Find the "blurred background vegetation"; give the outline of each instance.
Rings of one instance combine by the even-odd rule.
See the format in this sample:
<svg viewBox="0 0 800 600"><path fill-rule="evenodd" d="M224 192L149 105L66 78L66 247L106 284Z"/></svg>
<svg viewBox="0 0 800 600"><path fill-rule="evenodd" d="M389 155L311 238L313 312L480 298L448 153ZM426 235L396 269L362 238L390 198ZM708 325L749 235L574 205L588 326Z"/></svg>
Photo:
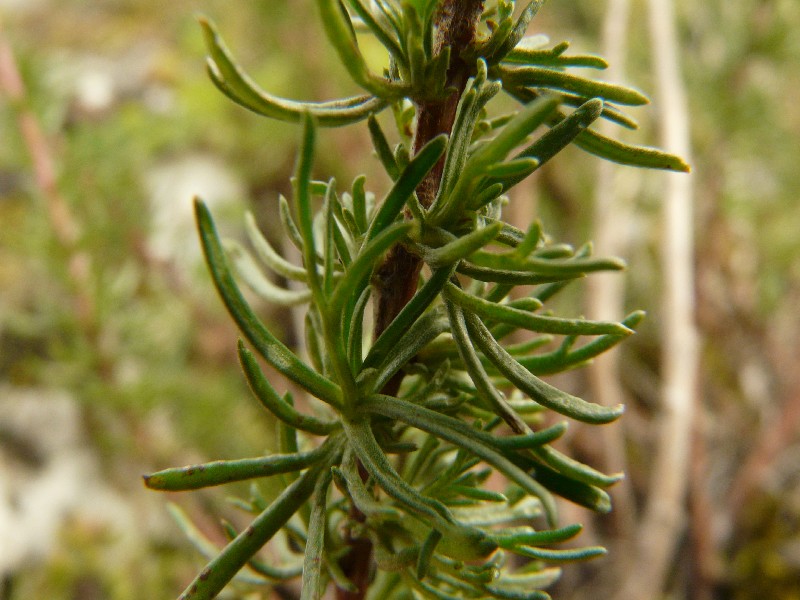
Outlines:
<svg viewBox="0 0 800 600"><path fill-rule="evenodd" d="M166 514L166 500L176 501L220 543L216 517L240 518L224 500L235 488L168 497L144 490L139 474L177 464L254 455L273 446L274 426L250 399L234 359L236 334L205 273L193 231L190 202L193 193L206 197L229 235L237 235L244 210L253 210L274 242L277 193L288 192L297 128L254 116L228 101L207 81L197 11L212 17L249 74L275 94L306 99L324 99L354 91L326 44L310 0L94 0L1 0L0 10L0 449L0 600L171 598L188 582L201 562ZM797 361L800 351L800 149L800 4L795 0L677 0L676 9L692 130L695 207L696 321L700 336L701 363L689 477L686 518L662 597L680 599L800 599L800 386ZM619 220L629 262L624 308L647 308L647 324L622 348L620 380L629 408L618 433L624 440L633 523L653 490L648 477L659 410L661 362L661 174L619 168L614 189L625 191L627 211ZM592 235L598 160L572 150L547 166L514 198L522 219L539 214L554 238L577 244ZM565 599L611 597L620 573L635 566L619 519L577 514L591 537L611 548L611 557L567 571L554 596ZM606 2L550 0L531 28L580 51L599 52ZM354 127L323 132L317 172L346 181L365 171L370 188L379 193L385 185L364 130ZM625 79L649 93L655 91L644 2L632 2ZM582 457L600 457L602 443L576 428L567 443ZM264 316L289 344L296 338L291 316L262 306ZM639 111L642 131L627 140L656 144L654 110ZM563 385L590 398L596 391L583 369L568 376ZM235 587L229 598L270 598L270 592ZM566 308L580 312L586 288L576 286ZM26 87L22 94L13 82L15 69ZM54 180L47 182L47 159L52 160Z"/></svg>

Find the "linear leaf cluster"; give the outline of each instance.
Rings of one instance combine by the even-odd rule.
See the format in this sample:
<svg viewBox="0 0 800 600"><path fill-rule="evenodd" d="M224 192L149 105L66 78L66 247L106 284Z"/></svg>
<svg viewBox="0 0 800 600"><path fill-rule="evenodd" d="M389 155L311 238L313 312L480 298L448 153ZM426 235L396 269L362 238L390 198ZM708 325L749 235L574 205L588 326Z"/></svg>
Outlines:
<svg viewBox="0 0 800 600"><path fill-rule="evenodd" d="M566 72L573 67L606 68L600 57L567 54L567 43L548 48L544 36L524 37L543 1L532 0L516 17L514 1L497 0L482 17L491 27L460 55L473 73L459 101L452 132L434 137L411 157L402 142L393 148L376 115L390 106L402 129L413 122L415 102L441 100L453 92L446 84L452 48L436 44L439 2L432 0L316 0L325 33L353 79L367 94L328 102L302 102L278 98L259 88L238 66L212 23L202 18L211 80L229 98L259 115L301 123L302 131L290 197L277 200L284 235L298 250L302 260L295 264L278 253L250 215L245 222L249 245L220 239L208 208L199 199L195 206L200 239L214 284L243 337L237 351L252 394L280 424L280 450L278 454L164 470L144 478L151 489L180 491L263 477L282 477L285 489L273 502L266 502L254 482L249 499L234 502L254 517L243 532L225 524L230 543L219 551L174 507L177 522L210 562L180 598L213 599L232 578L259 584L302 576L302 599L319 599L330 583L345 591L357 588L340 566L353 538L369 540L378 570L374 586L382 599L415 597L541 599L560 572L557 564L600 556L605 550L595 547L552 547L578 535L581 526L558 526L557 496L602 513L612 509L607 488L620 480L566 456L554 447L571 420L605 425L622 415L623 406L600 406L564 392L539 377L581 366L631 335L644 314L637 311L619 323L553 316L544 305L568 285L594 272L623 269L621 260L593 257L590 245L577 249L550 241L537 221L524 231L501 220L508 191L571 143L621 164L681 170L688 167L678 158L654 149L626 145L592 132L591 125L600 117L635 128L617 106L647 103L640 92ZM393 183L384 195L368 192L363 175L347 187L314 178L314 155L319 128L345 125L366 119L375 152ZM416 293L376 339L370 339L368 327L375 269L399 245L424 266ZM240 282L271 303L306 306L306 359L282 343L260 319L240 289ZM318 402L315 410L300 409L264 375L262 360ZM360 51L358 33L372 34L387 50L391 60L384 74L372 73ZM420 203L416 191L438 164L443 169L438 193L429 208ZM502 90L522 103L519 112L491 118L486 107ZM279 549L280 566L265 563L257 553L271 539ZM567 419L545 428L541 415L546 409ZM506 477L505 490L486 484L493 471ZM517 331L529 332L526 342L508 343L507 338ZM510 568L510 554L528 561L523 569ZM527 296L511 295L517 285L533 286ZM397 392L385 393L388 383L400 380ZM287 288L273 282L275 277L294 283Z"/></svg>

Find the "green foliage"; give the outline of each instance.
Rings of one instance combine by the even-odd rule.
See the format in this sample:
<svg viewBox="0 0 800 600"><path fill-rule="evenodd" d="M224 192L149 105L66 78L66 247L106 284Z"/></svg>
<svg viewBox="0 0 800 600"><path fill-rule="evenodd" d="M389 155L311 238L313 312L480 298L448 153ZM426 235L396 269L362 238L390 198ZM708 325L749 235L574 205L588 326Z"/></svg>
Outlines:
<svg viewBox="0 0 800 600"><path fill-rule="evenodd" d="M439 1L316 0L326 35L352 78L368 94L329 102L309 103L286 100L262 91L236 64L210 21L201 19L209 52L208 71L218 89L259 116L302 123L302 132L290 200L280 199L284 232L302 254L302 265L293 264L275 252L250 219L247 230L258 260L242 246L221 241L207 207L198 199L196 213L201 241L213 280L230 314L257 355L316 400L313 415L295 407L291 395L278 392L261 371L255 355L240 342L239 355L250 387L263 406L282 423L282 454L161 471L144 479L149 488L184 490L267 476L285 476L284 492L267 505L255 486L250 500L236 502L255 517L241 533L226 526L231 541L220 553L176 510L178 521L210 562L180 598L214 598L233 577L260 583L302 576L302 599L318 599L330 581L343 590L360 588L341 567L355 539L369 540L378 570L373 583L381 598L548 598L543 589L559 575L549 564L589 559L605 552L602 548L549 548L578 534L580 526L558 528L555 495L604 513L612 508L606 489L619 480L563 455L549 445L565 431L566 422L544 429L541 414L546 409L585 423L602 424L618 419L624 409L595 405L555 388L537 376L576 367L628 337L643 315L635 312L620 324L541 315L543 304L569 283L594 271L622 269L620 260L593 258L589 246L577 250L550 242L537 222L524 232L500 220L506 192L571 143L610 160L640 166L687 170L679 157L606 139L588 128L600 117L634 127L614 104L638 105L648 101L640 92L564 72L568 66L604 68L599 57L565 55L565 43L547 50L541 37L523 38L542 2L533 1L514 19L514 2L500 0L485 12L486 32L466 48L440 47ZM325 183L312 178L318 129L367 120L376 152L393 183L381 202L371 202L362 176L345 193L333 178ZM399 247L426 266L412 299L373 341L365 331L366 307L376 290L370 280ZM263 324L238 286L236 275L265 300L285 305L308 304L306 324L308 362L284 344ZM460 92L452 129L425 141L412 156L405 134L421 104L441 102ZM273 537L304 546L303 566L289 551L282 568L263 564L254 555ZM355 31L370 32L391 56L385 75L372 73L362 54ZM485 106L502 91L524 104L518 113L491 120ZM374 115L389 106L397 117L402 144L393 150ZM449 86L447 73L457 52L471 77L462 92ZM519 329L544 334L534 343L516 347L501 340ZM259 270L259 264L301 285L290 290L271 285ZM435 199L426 205L418 190L433 176L437 181ZM503 493L485 485L492 471L509 481ZM515 285L534 285L528 297L508 300ZM531 560L515 571L508 554ZM564 339L551 350L554 335Z"/></svg>

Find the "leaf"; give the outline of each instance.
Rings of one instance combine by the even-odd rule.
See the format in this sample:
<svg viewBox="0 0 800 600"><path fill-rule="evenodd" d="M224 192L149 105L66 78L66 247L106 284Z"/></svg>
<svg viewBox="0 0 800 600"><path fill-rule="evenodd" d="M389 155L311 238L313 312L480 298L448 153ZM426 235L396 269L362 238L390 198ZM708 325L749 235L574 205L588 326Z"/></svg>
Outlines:
<svg viewBox="0 0 800 600"><path fill-rule="evenodd" d="M530 494L539 498L545 508L549 523L556 522L556 509L551 497L540 484L498 451L478 438L474 430L460 420L384 395L375 395L366 400L359 406L360 410L396 419L432 434L451 443L484 460ZM470 429L464 432L465 427Z"/></svg>
<svg viewBox="0 0 800 600"><path fill-rule="evenodd" d="M328 452L327 447L321 447L311 452L285 455L276 455L247 459L214 462L164 470L144 477L145 485L150 489L166 491L183 491L204 488L242 480L269 476L302 470L321 460Z"/></svg>
<svg viewBox="0 0 800 600"><path fill-rule="evenodd" d="M387 353L377 370L377 374L369 384L369 391L375 391L380 389L415 356L428 344L447 330L448 322L439 311L431 311L418 320L406 330L395 345Z"/></svg>
<svg viewBox="0 0 800 600"><path fill-rule="evenodd" d="M386 99L403 97L408 91L408 87L377 76L371 73L359 49L349 16L339 0L315 0L321 15L321 19L328 38L339 56L343 65L356 83L376 96Z"/></svg>
<svg viewBox="0 0 800 600"><path fill-rule="evenodd" d="M519 358L516 359L531 373L542 375L560 372L588 361L623 341L628 336L612 335L604 335L574 350L570 350L574 339L566 343L560 348L549 353ZM644 318L644 311L637 311L623 319L621 323L632 329Z"/></svg>
<svg viewBox="0 0 800 600"><path fill-rule="evenodd" d="M343 420L343 427L354 453L364 468L388 495L400 503L404 509L422 517L426 517L440 524L452 521L452 516L447 508L439 501L424 496L398 476L391 463L383 452L375 439L368 420L361 418L355 421Z"/></svg>
<svg viewBox="0 0 800 600"><path fill-rule="evenodd" d="M536 531L528 527L524 527L519 531L506 533L502 530L495 534L494 538L502 548L509 548L520 545L527 545L529 546L564 542L575 537L582 531L583 527L577 524L573 524L562 528L556 529Z"/></svg>
<svg viewBox="0 0 800 600"><path fill-rule="evenodd" d="M468 88L460 98L453 127L442 176L441 184L432 208L432 215L442 209L437 207L447 200L452 201L452 191L463 172L474 130L481 112L486 103L502 89L499 82L487 82L487 65L481 58L477 62L477 71Z"/></svg>
<svg viewBox="0 0 800 600"><path fill-rule="evenodd" d="M210 57L208 63L208 73L214 84L227 96L238 104L256 113L267 117L285 121L299 122L305 112L310 112L316 117L321 125L327 127L337 127L360 121L386 107L386 100L372 96L361 96L329 102L300 102L289 100L272 95L264 91L247 76L235 62L213 23L204 17L199 18Z"/></svg>
<svg viewBox="0 0 800 600"><path fill-rule="evenodd" d="M363 0L347 0L348 4L358 16L367 26L372 33L388 51L390 56L402 64L406 64L406 58L395 37L394 32L385 27L379 20L375 18L370 9L364 4Z"/></svg>
<svg viewBox="0 0 800 600"><path fill-rule="evenodd" d="M362 292L355 304L349 323L345 319L344 326L348 329L347 344L347 353L352 373L357 373L362 369L363 353L362 347L363 341L364 313L371 294L371 289L367 286Z"/></svg>
<svg viewBox="0 0 800 600"><path fill-rule="evenodd" d="M563 454L557 450L547 445L543 445L533 449L532 453L540 460L568 478L602 488L608 487L622 480L625 476L621 473L607 475Z"/></svg>
<svg viewBox="0 0 800 600"><path fill-rule="evenodd" d="M422 259L434 270L446 268L463 259L490 243L499 233L502 229L502 224L495 223L472 231L457 238L452 241L437 248L423 248Z"/></svg>
<svg viewBox="0 0 800 600"><path fill-rule="evenodd" d="M413 228L411 223L398 223L386 229L369 241L361 250L337 284L329 302L331 314L340 315L346 301L353 297L359 298L366 284L366 280L379 261L379 257L387 251Z"/></svg>
<svg viewBox="0 0 800 600"><path fill-rule="evenodd" d="M398 520L402 517L400 512L388 503L376 500L366 487L359 474L355 458L352 452L346 451L344 457L341 468L333 468L334 478L341 478L340 483L344 485L344 489L351 499L356 508L366 516L376 520L391 519Z"/></svg>
<svg viewBox="0 0 800 600"><path fill-rule="evenodd" d="M505 305L491 302L465 292L450 282L444 288L443 292L446 297L485 320L511 324L531 331L569 335L600 335L604 334L621 335L631 335L633 331L616 322L609 322L591 321L579 319L568 319L538 315Z"/></svg>
<svg viewBox="0 0 800 600"><path fill-rule="evenodd" d="M642 105L650 103L648 98L636 90L623 86L601 82L569 74L552 69L527 66L529 67L503 67L499 69L504 86L510 88L523 86L537 88L544 88L576 93L587 98L601 98L607 101L628 105Z"/></svg>
<svg viewBox="0 0 800 600"><path fill-rule="evenodd" d="M523 10L514 27L510 34L502 45L492 57L492 62L504 59L520 42L524 37L530 23L536 15L544 3L544 0L532 0Z"/></svg>
<svg viewBox="0 0 800 600"><path fill-rule="evenodd" d="M430 277L377 339L373 345L364 361L363 368L376 367L383 362L390 351L397 347L400 340L406 332L417 320L437 297L449 278L453 274L451 269L440 269L434 271Z"/></svg>
<svg viewBox="0 0 800 600"><path fill-rule="evenodd" d="M430 562L437 545L438 545L442 538L442 533L436 529L432 529L422 545L418 556L416 568L416 577L420 580L424 579L430 566Z"/></svg>
<svg viewBox="0 0 800 600"><path fill-rule="evenodd" d="M304 269L291 263L278 254L266 238L259 230L254 217L251 212L247 211L245 215L245 227L248 238L256 253L259 259L276 273L288 279L299 281L306 281L306 273Z"/></svg>
<svg viewBox="0 0 800 600"><path fill-rule="evenodd" d="M288 238L298 250L302 253L304 244L300 232L295 223L291 215L291 210L287 200L283 195L279 195L279 214L282 226L285 233ZM306 278L306 273L304 268L303 270L304 278Z"/></svg>
<svg viewBox="0 0 800 600"><path fill-rule="evenodd" d="M568 145L582 132L588 128L602 113L603 103L598 97L585 103L520 153L517 157L537 157L541 166Z"/></svg>
<svg viewBox="0 0 800 600"><path fill-rule="evenodd" d="M464 260L458 263L457 270L460 273L479 281L518 285L533 285L552 282L558 282L583 277L583 273L575 272L556 275L520 270L504 269L485 267Z"/></svg>
<svg viewBox="0 0 800 600"><path fill-rule="evenodd" d="M495 442L501 449L508 450L530 449L545 445L550 443L561 437L566 431L568 426L566 422L562 422L535 433L523 435L519 435L496 438Z"/></svg>
<svg viewBox="0 0 800 600"><path fill-rule="evenodd" d="M263 374L253 354L245 347L243 342L239 339L238 350L240 362L251 390L258 400L274 415L289 426L314 435L328 435L338 427L338 423L334 421L325 421L300 413L291 405L284 401L274 389Z"/></svg>
<svg viewBox="0 0 800 600"><path fill-rule="evenodd" d="M366 244L392 223L398 216L409 198L428 173L432 169L444 152L447 145L447 136L443 134L430 140L414 157L403 171L384 200L371 223L364 242Z"/></svg>
<svg viewBox="0 0 800 600"><path fill-rule="evenodd" d="M538 403L561 414L583 422L601 424L616 420L624 410L623 406L607 407L588 402L559 390L535 377L501 347L494 339L484 324L474 315L466 313L465 317L471 338L486 356L508 380Z"/></svg>
<svg viewBox="0 0 800 600"><path fill-rule="evenodd" d="M209 211L202 201L195 200L195 211L201 242L213 280L229 312L246 338L269 364L313 395L334 406L341 406L341 391L338 385L315 372L305 364L270 332L258 318L242 296L233 278Z"/></svg>
<svg viewBox="0 0 800 600"><path fill-rule="evenodd" d="M668 170L687 173L691 171L691 167L679 157L651 147L630 145L609 138L591 130L585 130L575 140L576 146L588 152L617 163L630 166Z"/></svg>
<svg viewBox="0 0 800 600"><path fill-rule="evenodd" d="M219 554L219 548L206 537L191 521L184 511L177 505L171 502L166 505L169 512L184 536L201 555L207 560L211 560ZM295 577L301 573L294 566L278 567L269 570L269 574L263 573L253 566L252 561L247 563L258 575L243 569L234 575L233 580L253 585L266 585L271 582L263 577L274 579L286 579Z"/></svg>
<svg viewBox="0 0 800 600"><path fill-rule="evenodd" d="M307 112L304 116L300 148L299 148L292 181L295 209L295 216L303 242L302 248L304 264L307 275L307 281L317 304L323 303L322 286L319 273L317 269L317 253L313 221L314 213L311 204L312 190L311 170L313 166L316 137L316 125L312 116Z"/></svg>
<svg viewBox="0 0 800 600"><path fill-rule="evenodd" d="M325 460L310 469L283 491L273 503L254 520L250 526L241 533L220 552L187 587L178 600L213 600L225 586L248 562L252 556L266 544L308 499L314 491L318 479L328 468Z"/></svg>
<svg viewBox="0 0 800 600"><path fill-rule="evenodd" d="M326 507L327 492L331 481L331 475L329 471L317 479L311 502L311 511L308 529L308 535L306 543L302 577L301 600L320 600L323 592L322 579L322 570L325 548L325 534L327 518Z"/></svg>
<svg viewBox="0 0 800 600"><path fill-rule="evenodd" d="M569 67L585 67L603 70L608 68L608 64L606 60L599 56L593 55L578 55L566 56L561 53L556 53L551 50L532 49L517 47L505 56L502 60L508 63L515 63L527 65L534 65L544 67L564 68Z"/></svg>
<svg viewBox="0 0 800 600"><path fill-rule="evenodd" d="M400 171L388 141L377 120L373 114L368 120L368 127L370 134L371 140L377 156L387 173L393 181L399 177Z"/></svg>
<svg viewBox="0 0 800 600"><path fill-rule="evenodd" d="M224 247L237 273L254 292L262 298L274 304L281 306L295 306L306 303L311 299L311 292L308 288L296 290L291 290L279 287L266 278L250 254L239 244L232 240L225 240Z"/></svg>
<svg viewBox="0 0 800 600"><path fill-rule="evenodd" d="M490 165L502 160L529 135L549 118L556 109L560 101L558 96L543 96L527 104L500 132L496 137L478 151L470 160L470 164L481 165Z"/></svg>
<svg viewBox="0 0 800 600"><path fill-rule="evenodd" d="M542 560L550 562L566 562L586 560L607 554L605 548L596 546L565 550L555 550L524 546L517 546L508 550L520 555L538 560Z"/></svg>

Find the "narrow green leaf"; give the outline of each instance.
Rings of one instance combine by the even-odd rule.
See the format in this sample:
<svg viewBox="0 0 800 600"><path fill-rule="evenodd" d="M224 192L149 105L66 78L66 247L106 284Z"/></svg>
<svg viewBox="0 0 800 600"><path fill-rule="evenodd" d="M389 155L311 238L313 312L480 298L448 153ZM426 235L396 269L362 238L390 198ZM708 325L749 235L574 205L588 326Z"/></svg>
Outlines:
<svg viewBox="0 0 800 600"><path fill-rule="evenodd" d="M434 270L431 276L406 305L379 337L373 345L364 361L363 368L376 367L383 362L390 351L398 346L399 341L405 333L417 320L438 296L444 285L452 274L452 270L448 269Z"/></svg>
<svg viewBox="0 0 800 600"><path fill-rule="evenodd" d="M295 216L303 242L303 257L309 286L318 304L323 304L321 280L317 268L317 252L313 220L312 194L311 187L312 183L311 172L313 166L316 137L316 125L312 116L307 112L304 117L300 148L299 148L292 181L295 207Z"/></svg>
<svg viewBox="0 0 800 600"><path fill-rule="evenodd" d="M481 501L496 502L507 502L508 498L501 493L486 489L457 485L451 485L448 489L467 498Z"/></svg>
<svg viewBox="0 0 800 600"><path fill-rule="evenodd" d="M318 398L334 406L341 406L341 391L338 385L316 373L306 365L271 333L258 318L242 296L233 278L210 214L206 206L199 200L195 201L195 210L201 241L207 262L215 284L228 310L244 335L257 351L277 370Z"/></svg>
<svg viewBox="0 0 800 600"><path fill-rule="evenodd" d="M443 134L434 138L421 149L405 168L384 200L370 225L365 241L366 244L392 223L399 215L410 196L443 154L447 145L447 136Z"/></svg>
<svg viewBox="0 0 800 600"><path fill-rule="evenodd" d="M464 308L478 315L485 320L512 324L520 328L543 333L549 333L569 335L600 335L604 334L621 335L631 335L633 331L618 323L612 322L591 321L579 319L568 319L538 315L505 305L491 302L465 292L449 282L443 289L444 295Z"/></svg>
<svg viewBox="0 0 800 600"><path fill-rule="evenodd" d="M550 443L561 437L566 431L568 426L566 422L562 422L532 434L509 436L496 438L495 444L505 450L513 450L530 449L540 447Z"/></svg>
<svg viewBox="0 0 800 600"><path fill-rule="evenodd" d="M372 143L378 158L389 176L393 180L397 180L400 174L400 170L398 166L393 153L387 139L378 122L377 118L371 116L368 120L368 126Z"/></svg>
<svg viewBox="0 0 800 600"><path fill-rule="evenodd" d="M503 548L509 549L514 546L525 545L530 546L563 542L573 538L581 532L583 528L580 524L574 524L562 528L556 529L536 531L528 527L524 527L519 531L510 533L506 533L502 530L494 535L495 541Z"/></svg>
<svg viewBox="0 0 800 600"><path fill-rule="evenodd" d="M191 521L184 511L176 504L168 503L167 508L171 516L178 526L183 535L206 560L211 560L219 554L219 548L206 537ZM262 573L248 564L258 575L252 573L245 569L240 571L234 575L233 579L251 585L267 585L271 582L263 577L271 578L269 574ZM273 579L281 579L295 577L301 572L289 566L284 568L276 568Z"/></svg>
<svg viewBox="0 0 800 600"><path fill-rule="evenodd" d="M559 275L543 274L534 272L505 269L500 269L484 267L465 260L458 263L457 270L460 273L479 281L518 285L534 285L544 283L554 282L583 277L583 273L566 273Z"/></svg>
<svg viewBox="0 0 800 600"><path fill-rule="evenodd" d="M436 548L442 538L442 533L436 529L432 529L421 546L417 561L416 570L416 576L418 580L424 579L430 566L431 559Z"/></svg>
<svg viewBox="0 0 800 600"><path fill-rule="evenodd" d="M523 259L517 258L514 254L504 253L477 252L470 257L471 261L477 265L493 269L512 268L516 270L555 276L574 275L581 275L592 272L603 271L615 271L624 269L626 265L620 258L574 258L571 248L562 249L558 248L550 248L547 253L540 251L534 256ZM571 256L565 260L556 260L561 256Z"/></svg>
<svg viewBox="0 0 800 600"><path fill-rule="evenodd" d="M437 524L452 522L452 516L449 510L438 501L424 496L398 476L391 463L381 449L374 437L369 421L365 419L354 421L342 420L343 426L351 447L365 469L385 492L401 504L406 510L431 519Z"/></svg>
<svg viewBox="0 0 800 600"><path fill-rule="evenodd" d="M434 270L443 269L461 260L490 243L502 229L502 224L494 223L473 231L437 248L424 249L422 255L423 260Z"/></svg>
<svg viewBox="0 0 800 600"><path fill-rule="evenodd" d="M505 41L492 56L492 62L496 62L505 58L520 42L524 37L530 23L544 3L544 0L532 0L523 10L510 34Z"/></svg>
<svg viewBox="0 0 800 600"><path fill-rule="evenodd" d="M288 201L283 195L279 195L279 214L282 226L285 233L289 239L298 250L303 254L303 243L302 236L291 215L291 210ZM305 269L303 269L304 278L307 278Z"/></svg>
<svg viewBox="0 0 800 600"><path fill-rule="evenodd" d="M532 66L563 68L570 67L583 67L603 70L608 68L608 64L606 60L599 56L591 55L578 55L566 56L562 54L555 53L551 50L545 50L517 47L509 53L502 59L504 62L521 64Z"/></svg>
<svg viewBox="0 0 800 600"><path fill-rule="evenodd" d="M539 164L538 160L534 158L527 157L519 159L514 159L510 161L493 164L486 168L485 173L486 177L493 179L500 179L525 177L536 169Z"/></svg>
<svg viewBox="0 0 800 600"><path fill-rule="evenodd" d="M398 520L402 517L400 511L387 503L376 500L366 487L359 473L355 458L352 452L346 451L341 467L333 470L334 476L340 476L347 492L356 507L365 515L374 519L389 519Z"/></svg>
<svg viewBox="0 0 800 600"><path fill-rule="evenodd" d="M485 590L490 593L495 597L504 600L552 600L551 596L545 592L538 590L530 591L530 587L524 586L514 587L502 585L503 579L499 583L485 586Z"/></svg>
<svg viewBox="0 0 800 600"><path fill-rule="evenodd" d="M296 454L267 456L256 458L213 462L163 470L151 475L144 476L145 485L151 489L165 491L183 491L203 488L260 477L264 477L301 470L307 468L324 457L328 449L321 447L313 451Z"/></svg>
<svg viewBox="0 0 800 600"><path fill-rule="evenodd" d="M328 184L321 213L324 217L324 232L325 236L323 248L323 289L326 297L330 297L334 286L334 277L335 271L334 266L336 262L337 252L334 237L334 230L338 230L338 226L334 214L334 206L339 207L335 192L335 179L332 178Z"/></svg>
<svg viewBox="0 0 800 600"><path fill-rule="evenodd" d="M468 203L468 208L472 210L479 210L494 201L501 196L504 190L504 186L501 182L496 182L482 189L472 202ZM534 161L538 166L538 161Z"/></svg>
<svg viewBox="0 0 800 600"><path fill-rule="evenodd" d="M247 567L256 573L270 580L278 580L278 581L296 578L302 574L303 567L302 562L280 566L269 565L257 559L253 558L247 562ZM235 539L240 533L232 524L227 521L223 520L222 525L226 536L229 542ZM242 572L242 571L234 577L235 581ZM210 558L212 558L219 552L215 552ZM263 585L269 585L266 581Z"/></svg>
<svg viewBox="0 0 800 600"><path fill-rule="evenodd" d="M369 391L375 391L380 389L415 356L427 345L437 337L446 331L448 327L448 321L437 311L431 311L413 323L403 334L395 345L387 352L377 370L377 374L370 384Z"/></svg>
<svg viewBox="0 0 800 600"><path fill-rule="evenodd" d="M263 374L253 354L245 347L241 339L238 344L239 359L249 385L257 399L274 415L289 426L314 435L328 435L338 427L338 423L334 421L324 421L311 416L301 414L292 406L282 399Z"/></svg>
<svg viewBox="0 0 800 600"><path fill-rule="evenodd" d="M283 306L295 306L306 303L311 299L311 292L308 288L296 290L291 290L279 287L273 283L266 277L248 251L238 243L232 240L225 240L223 244L237 274L257 295L271 303Z"/></svg>
<svg viewBox="0 0 800 600"><path fill-rule="evenodd" d="M395 83L371 73L364 59L358 46L349 16L339 0L315 0L321 15L321 20L329 40L337 52L342 63L356 83L374 95L385 99L402 97L409 91L407 86Z"/></svg>
<svg viewBox="0 0 800 600"><path fill-rule="evenodd" d="M560 414L588 423L608 423L618 418L624 410L623 406L607 407L587 402L547 384L534 376L502 348L494 339L484 324L474 314L466 313L465 318L470 332L470 336L484 354L508 380L538 403Z"/></svg>
<svg viewBox="0 0 800 600"><path fill-rule="evenodd" d="M213 600L227 584L248 562L254 554L264 546L308 499L314 491L317 479L328 470L327 461L321 461L309 470L283 491L273 503L253 521L251 525L241 533L223 549L187 587L178 600Z"/></svg>
<svg viewBox="0 0 800 600"><path fill-rule="evenodd" d="M304 269L291 263L278 254L266 238L260 231L252 213L248 211L245 215L245 227L248 238L260 260L276 273L288 279L299 281L306 281L306 273Z"/></svg>
<svg viewBox="0 0 800 600"><path fill-rule="evenodd" d="M214 84L227 96L240 105L258 114L283 121L299 122L304 112L311 112L319 121L320 125L327 127L337 127L360 121L386 107L386 100L372 96L362 96L329 102L300 102L289 100L272 95L264 91L247 76L235 62L215 27L207 18L201 16L200 21L210 57L208 63L208 73Z"/></svg>
<svg viewBox="0 0 800 600"><path fill-rule="evenodd" d="M491 37L482 44L476 50L477 54L490 64L498 62L497 56L501 55L500 51L506 44L514 28L514 23L509 17L500 21L491 33Z"/></svg>
<svg viewBox="0 0 800 600"><path fill-rule="evenodd" d="M524 546L517 546L508 550L520 555L538 560L542 560L550 562L566 562L586 560L607 554L605 548L596 546L565 550L556 550L546 549Z"/></svg>
<svg viewBox="0 0 800 600"><path fill-rule="evenodd" d="M517 157L529 156L537 158L541 166L568 145L582 132L586 130L602 113L603 103L598 97L585 103L520 153Z"/></svg>
<svg viewBox="0 0 800 600"><path fill-rule="evenodd" d="M546 68L534 67L501 67L500 72L504 85L510 87L517 87L522 86L560 90L576 93L582 96L591 98L595 97L620 104L631 105L643 105L649 103L648 98L636 90L627 87L589 79Z"/></svg>
<svg viewBox="0 0 800 600"><path fill-rule="evenodd" d="M312 365L317 372L328 378L330 377L331 371L329 357L323 356L323 327L319 313L314 306L310 306L306 313L304 320L304 336L307 353Z"/></svg>
<svg viewBox="0 0 800 600"><path fill-rule="evenodd" d="M559 96L543 96L527 104L506 126L502 128L497 136L473 155L469 163L470 170L479 167L484 168L504 160L509 153L520 144L535 130L546 122L556 109L560 101Z"/></svg>
<svg viewBox="0 0 800 600"><path fill-rule="evenodd" d="M601 354L624 340L628 336L612 335L604 335L574 350L571 350L571 342L552 352L517 359L527 370L534 374L541 375L556 373L584 363ZM633 329L644 318L644 312L636 311L620 322L627 327Z"/></svg>
<svg viewBox="0 0 800 600"><path fill-rule="evenodd" d="M354 218L357 229L360 233L366 232L368 226L367 217L367 197L365 189L366 179L366 175L360 175L354 179L352 187L352 201ZM374 122L370 119L370 123Z"/></svg>
<svg viewBox="0 0 800 600"><path fill-rule="evenodd" d="M347 345L348 343L348 355L352 373L357 373L362 369L363 353L362 349L363 339L363 334L364 314L366 307L371 295L371 289L366 287L361 294L354 306L354 310L349 323L344 322L348 330Z"/></svg>
<svg viewBox="0 0 800 600"><path fill-rule="evenodd" d="M572 479L598 487L605 488L610 486L618 482L624 478L624 474L620 473L611 475L607 475L565 455L552 447L544 445L534 449L533 454L543 462L562 474Z"/></svg>
<svg viewBox="0 0 800 600"><path fill-rule="evenodd" d="M378 414L401 421L423 431L430 433L455 445L480 458L503 474L530 494L540 499L544 507L550 523L556 523L556 509L552 497L540 484L497 450L484 442L480 433L459 420L398 399L383 395L375 395L361 403L359 409L374 414Z"/></svg>
<svg viewBox="0 0 800 600"><path fill-rule="evenodd" d="M605 103L600 117L632 130L638 129L638 123L633 119L622 112L611 104ZM563 93L561 99L563 104L569 106L577 107L586 102L589 98L582 96Z"/></svg>
<svg viewBox="0 0 800 600"><path fill-rule="evenodd" d="M367 26L372 33L388 51L390 56L394 59L405 65L406 59L393 32L383 25L379 20L375 18L369 7L364 4L363 0L347 0L348 4L358 16Z"/></svg>
<svg viewBox="0 0 800 600"><path fill-rule="evenodd" d="M382 232L370 240L360 251L336 286L330 300L332 314L340 314L342 308L347 300L353 297L358 298L362 292L366 280L378 262L379 257L409 232L412 227L412 223L398 223L380 231Z"/></svg>
<svg viewBox="0 0 800 600"><path fill-rule="evenodd" d="M691 171L691 167L679 157L651 147L629 145L609 138L591 130L585 130L575 140L576 145L585 151L616 163L630 166L668 170L687 173Z"/></svg>
<svg viewBox="0 0 800 600"><path fill-rule="evenodd" d="M323 592L322 579L322 571L325 548L325 535L327 518L326 507L327 494L331 479L331 475L329 471L317 479L311 502L311 512L308 530L308 535L304 553L301 594L300 600L320 600Z"/></svg>

